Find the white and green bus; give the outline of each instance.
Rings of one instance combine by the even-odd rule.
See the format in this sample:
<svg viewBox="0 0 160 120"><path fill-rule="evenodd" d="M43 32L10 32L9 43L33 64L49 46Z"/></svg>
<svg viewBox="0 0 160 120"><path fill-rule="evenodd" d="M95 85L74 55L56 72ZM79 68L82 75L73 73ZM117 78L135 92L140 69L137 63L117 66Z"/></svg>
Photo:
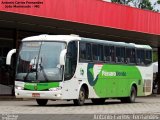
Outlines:
<svg viewBox="0 0 160 120"><path fill-rule="evenodd" d="M112 98L121 100L123 102L127 102L131 103L135 101L136 96L144 96L152 94L153 69L152 64L152 48L147 45L139 45L131 43L117 42L96 39L86 38L81 37L73 35L40 35L38 36L28 37L23 39L19 52L17 62L15 84L15 96L18 98L27 98L36 99L37 103L42 106L46 105L49 100L73 100L75 105L83 105L86 99L90 99L95 104L103 104L107 98ZM10 65L12 54L16 52L16 50L12 50L8 53L6 62Z"/></svg>

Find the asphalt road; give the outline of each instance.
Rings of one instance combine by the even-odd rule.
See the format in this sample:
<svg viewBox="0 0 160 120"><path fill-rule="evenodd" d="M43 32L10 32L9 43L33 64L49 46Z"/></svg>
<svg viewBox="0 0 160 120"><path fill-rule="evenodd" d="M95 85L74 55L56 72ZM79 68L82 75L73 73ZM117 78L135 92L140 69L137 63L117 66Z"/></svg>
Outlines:
<svg viewBox="0 0 160 120"><path fill-rule="evenodd" d="M67 119L74 120L75 118L81 120L83 117L83 120L94 119L106 119L110 115L125 115L127 114L132 115L132 119L134 114L143 115L153 115L149 117L156 117L153 119L160 119L160 97L141 97L136 99L136 103L122 103L118 100L106 100L106 103L102 105L93 105L90 100L87 100L84 106L74 106L72 101L49 101L47 105L47 106L42 107L37 105L37 104L34 100L16 101L0 101L0 112L2 120L7 120L6 118L11 119L16 118L13 120L19 120L24 119L29 120L33 119L38 120L44 119L48 120L53 119L57 120L60 119ZM115 118L115 116L110 116L110 118ZM106 116L98 116L100 115L108 115ZM31 118L29 117L37 117L35 118ZM159 115L157 116L152 116L154 115ZM140 118L145 118L141 116ZM138 118L136 117L134 116L136 119ZM127 120L127 115L126 118ZM139 115L138 117L139 120Z"/></svg>

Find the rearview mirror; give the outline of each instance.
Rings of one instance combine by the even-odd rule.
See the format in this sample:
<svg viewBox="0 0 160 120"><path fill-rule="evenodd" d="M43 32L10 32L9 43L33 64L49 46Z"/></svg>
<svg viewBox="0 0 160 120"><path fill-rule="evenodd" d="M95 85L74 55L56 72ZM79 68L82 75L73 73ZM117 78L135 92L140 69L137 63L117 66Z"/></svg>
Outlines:
<svg viewBox="0 0 160 120"><path fill-rule="evenodd" d="M16 49L13 49L9 51L6 58L6 63L7 65L11 65L11 59L13 54L16 53Z"/></svg>
<svg viewBox="0 0 160 120"><path fill-rule="evenodd" d="M60 56L60 62L59 60L60 65L65 65L65 58L67 50L65 49L61 51Z"/></svg>

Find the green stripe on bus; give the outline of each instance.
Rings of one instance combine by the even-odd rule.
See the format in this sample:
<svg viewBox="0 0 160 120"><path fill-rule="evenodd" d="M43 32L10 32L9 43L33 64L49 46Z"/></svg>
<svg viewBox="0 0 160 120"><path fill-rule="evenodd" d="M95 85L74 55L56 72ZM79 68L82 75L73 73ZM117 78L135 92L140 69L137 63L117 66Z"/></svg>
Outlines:
<svg viewBox="0 0 160 120"><path fill-rule="evenodd" d="M51 88L59 87L59 82L51 82L49 83L25 83L24 88L28 90L38 90L36 91L49 90L47 89Z"/></svg>
<svg viewBox="0 0 160 120"><path fill-rule="evenodd" d="M97 64L88 64L88 70L87 74L89 83L94 89L96 94L100 97L122 97L129 96L131 87L131 86L134 82L137 86L138 91L138 95L143 95L143 83L141 74L139 70L136 66L118 65L113 65L103 64L101 69L99 73L94 80L94 72L90 69L94 69L94 66ZM139 84L140 83L142 84Z"/></svg>

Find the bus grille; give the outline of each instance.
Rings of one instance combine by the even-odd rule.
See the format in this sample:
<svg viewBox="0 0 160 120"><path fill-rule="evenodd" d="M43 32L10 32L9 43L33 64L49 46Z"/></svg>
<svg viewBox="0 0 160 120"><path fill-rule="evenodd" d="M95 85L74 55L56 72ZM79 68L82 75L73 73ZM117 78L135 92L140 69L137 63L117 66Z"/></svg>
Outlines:
<svg viewBox="0 0 160 120"><path fill-rule="evenodd" d="M144 90L143 88L144 92L151 92L152 88L152 84L151 80L144 80Z"/></svg>

